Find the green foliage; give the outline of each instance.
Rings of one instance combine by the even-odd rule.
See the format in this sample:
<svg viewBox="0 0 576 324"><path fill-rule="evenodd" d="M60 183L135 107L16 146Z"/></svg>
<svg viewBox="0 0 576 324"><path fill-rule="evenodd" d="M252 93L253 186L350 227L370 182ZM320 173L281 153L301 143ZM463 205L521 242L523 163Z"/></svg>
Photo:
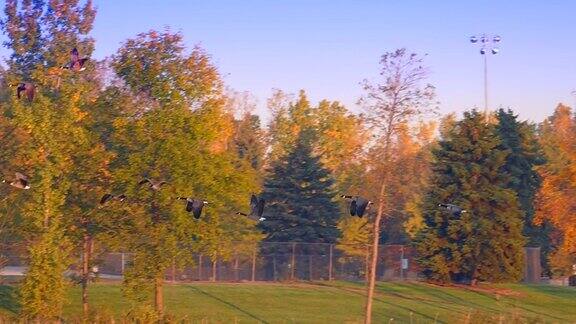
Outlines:
<svg viewBox="0 0 576 324"><path fill-rule="evenodd" d="M234 143L236 147L239 158L247 161L254 170L261 170L264 164L264 155L266 147L265 144L265 140L259 116L248 113L243 115L240 120L235 121L236 126L236 130L234 139Z"/></svg>
<svg viewBox="0 0 576 324"><path fill-rule="evenodd" d="M163 104L168 103L172 106L198 107L209 99L219 95L221 88L221 83L219 75L210 61L210 57L199 47L195 47L189 55L184 55L184 48L181 35L176 33L151 31L147 33L139 34L136 38L127 40L122 47L114 57L113 62L114 70L131 88L136 93L145 94Z"/></svg>
<svg viewBox="0 0 576 324"><path fill-rule="evenodd" d="M315 123L313 114L313 110L307 97L305 91L301 90L296 101L287 101L290 99L280 91L275 94L275 101L279 101L273 103L273 119L269 127L270 141L270 152L269 156L270 160L275 161L286 156L292 150L301 130L306 129L312 129Z"/></svg>
<svg viewBox="0 0 576 324"><path fill-rule="evenodd" d="M266 220L259 224L267 235L266 241L289 242L315 242L334 243L339 236L339 232L336 225L340 215L339 207L335 202L335 194L333 190L334 181L329 171L322 166L319 157L313 155L312 150L313 133L309 130L301 133L294 148L285 159L277 161L274 165L270 175L265 181L263 197L267 202Z"/></svg>
<svg viewBox="0 0 576 324"><path fill-rule="evenodd" d="M190 253L198 251L210 256L212 261L229 258L232 244L233 232L251 231L253 224L240 221L236 226L232 216L238 210L246 210L250 192L256 192L258 183L255 171L249 162L238 157L237 152L230 149L234 126L232 117L224 111L220 93L220 82L216 70L208 61L208 57L198 47L188 56L184 54L180 35L176 34L150 32L128 41L119 51L112 64L118 74L126 83L132 93L137 93L148 98L139 102L142 106L140 115L136 118L119 113L113 121L114 133L111 144L117 155L114 173L119 186L140 208L131 212L129 226L123 232L123 245L136 255L125 281L127 296L139 303L145 302L147 294L141 294L163 279L165 271L175 263L179 267L192 262ZM183 202L174 199L178 197L192 197L209 201L200 220L195 220L185 210ZM145 177L169 182L160 191L154 192L144 186L138 186L138 182ZM106 101L114 101L120 91L111 89Z"/></svg>
<svg viewBox="0 0 576 324"><path fill-rule="evenodd" d="M317 121L315 126L317 139L315 143L315 151L321 157L321 161L325 167L331 171L335 180L335 186L339 192L348 192L351 190L357 190L364 185L362 177L365 172L365 163L364 152L366 144L368 140L368 133L359 117L350 113L346 108L338 102L331 102L323 99L313 111L314 117Z"/></svg>
<svg viewBox="0 0 576 324"><path fill-rule="evenodd" d="M439 148L434 151L435 160L430 191L424 204L425 216L425 226L419 234L416 245L419 253L419 260L426 276L432 279L442 281L473 282L477 280L488 281L518 281L521 277L522 271L524 238L522 234L522 214L515 192L509 188L510 177L505 168L509 153L507 149L501 145L493 125L486 124L481 114L476 111L465 112L463 117L439 144ZM437 207L438 203L453 203L468 211L459 215L449 213Z"/></svg>
<svg viewBox="0 0 576 324"><path fill-rule="evenodd" d="M523 222L524 224L523 233L526 237L528 246L538 246L542 248L542 260L545 262L550 249L550 243L549 239L550 227L543 224L539 225L535 224L535 197L541 185L541 179L536 169L536 167L545 163L542 151L540 147L537 139L535 127L526 122L520 122L511 110L506 111L500 108L497 115L498 120L497 131L500 138L502 146L509 151L504 169L510 175L510 179L508 187L516 192L520 206L524 214Z"/></svg>
<svg viewBox="0 0 576 324"><path fill-rule="evenodd" d="M82 54L87 56L92 52L93 42L87 35L91 30L95 12L89 0L83 6L77 0L45 1L7 1L5 8L6 18L1 24L9 40L4 44L13 51L4 78L8 84L26 81L35 83L37 91L33 102L17 100L13 90L3 103L7 109L3 112L22 135L14 145L14 153L10 157L13 171L19 171L31 176L32 192L26 200L13 196L19 202L15 216L19 236L27 244L29 269L21 290L23 316L31 318L54 318L60 314L64 300L63 289L66 283L63 273L69 265L69 254L79 229L77 221L89 207L86 203L96 196L98 184L86 187L102 174L102 167L106 167L106 154L90 132L90 118L88 110L98 87L90 67L81 74L59 68L69 61L71 47L78 47ZM19 196L29 194L20 192Z"/></svg>
<svg viewBox="0 0 576 324"><path fill-rule="evenodd" d="M372 226L368 222L368 218L344 217L338 223L338 227L341 233L341 236L338 241L337 248L347 256L357 257L360 256L365 257L367 253L369 244L371 239L371 230Z"/></svg>
<svg viewBox="0 0 576 324"><path fill-rule="evenodd" d="M28 1L8 0L5 2L4 12L6 16L1 22L1 27L7 35L9 39L2 45L13 50L9 63L10 69L22 77L29 78L32 70L38 65L42 63L43 57L43 47L46 41L42 31L41 20L43 11L45 8L45 1L41 0Z"/></svg>
<svg viewBox="0 0 576 324"><path fill-rule="evenodd" d="M65 301L67 284L62 277L64 272L68 267L70 246L60 230L57 226L51 226L29 250L29 269L20 290L21 303L24 316L28 318L37 318L52 319L57 318L60 314Z"/></svg>

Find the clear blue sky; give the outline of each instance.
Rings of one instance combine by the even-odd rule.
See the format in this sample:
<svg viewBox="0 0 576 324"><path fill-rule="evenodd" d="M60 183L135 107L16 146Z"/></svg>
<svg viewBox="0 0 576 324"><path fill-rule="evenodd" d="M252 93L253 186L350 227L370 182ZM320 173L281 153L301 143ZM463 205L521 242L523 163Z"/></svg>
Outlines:
<svg viewBox="0 0 576 324"><path fill-rule="evenodd" d="M94 56L99 59L114 53L124 40L140 32L168 27L175 31L181 31L188 45L199 44L209 52L230 86L239 91L250 91L259 99L259 112L264 113L265 102L273 87L292 92L305 88L313 102L323 98L340 101L358 112L355 102L361 94L360 80L377 76L379 56L384 52L403 46L416 52L429 54L426 61L432 71L430 82L437 87L443 113L483 106L482 60L477 48L468 42L469 35L485 32L502 35L501 54L490 58L491 101L494 107L512 107L523 118L538 121L549 115L560 101L573 105L576 99L570 92L576 90L576 1L407 1L263 0L259 1L113 0L95 0L98 12L93 35L97 42Z"/></svg>

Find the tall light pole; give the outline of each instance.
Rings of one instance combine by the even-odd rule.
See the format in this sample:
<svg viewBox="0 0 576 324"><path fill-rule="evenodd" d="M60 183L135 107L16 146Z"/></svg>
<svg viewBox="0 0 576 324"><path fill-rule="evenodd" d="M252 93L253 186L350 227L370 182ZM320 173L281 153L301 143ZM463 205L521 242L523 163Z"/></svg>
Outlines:
<svg viewBox="0 0 576 324"><path fill-rule="evenodd" d="M489 119L488 86L488 55L495 55L499 53L499 49L498 45L501 41L501 37L497 35L492 36L486 34L474 35L470 37L470 42L473 44L480 44L480 53L483 57L484 65L484 111L487 122Z"/></svg>

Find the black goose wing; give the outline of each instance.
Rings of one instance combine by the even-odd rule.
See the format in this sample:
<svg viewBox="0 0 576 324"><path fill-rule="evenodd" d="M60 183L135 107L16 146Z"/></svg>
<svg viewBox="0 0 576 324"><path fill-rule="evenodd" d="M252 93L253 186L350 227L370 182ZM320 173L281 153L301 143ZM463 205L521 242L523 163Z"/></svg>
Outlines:
<svg viewBox="0 0 576 324"><path fill-rule="evenodd" d="M460 214L465 210L461 207L456 205L451 205L450 207L450 211L456 214Z"/></svg>
<svg viewBox="0 0 576 324"><path fill-rule="evenodd" d="M147 183L151 185L153 183L149 180L151 179L146 178L142 180L138 183L139 186L143 186L142 185Z"/></svg>
<svg viewBox="0 0 576 324"><path fill-rule="evenodd" d="M355 216L357 211L357 203L355 199L351 201L349 209L350 213L351 216Z"/></svg>
<svg viewBox="0 0 576 324"><path fill-rule="evenodd" d="M20 85L19 83L16 89L17 95L18 100L19 99L21 99L22 95L21 96L22 91L25 91L26 89L26 85L24 83L20 83Z"/></svg>
<svg viewBox="0 0 576 324"><path fill-rule="evenodd" d="M259 201L257 197L253 194L251 195L250 204L250 215L254 216L257 215L258 211L258 205Z"/></svg>
<svg viewBox="0 0 576 324"><path fill-rule="evenodd" d="M85 63L90 59L88 58L82 58L77 61L77 67L80 71L81 70L85 69Z"/></svg>
<svg viewBox="0 0 576 324"><path fill-rule="evenodd" d="M20 184L27 189L26 187L29 187L29 182L27 180L19 179Z"/></svg>
<svg viewBox="0 0 576 324"><path fill-rule="evenodd" d="M453 204L449 204L441 203L442 204L438 204L438 206L444 208L451 213L458 214L462 213L463 211L463 209L459 206Z"/></svg>
<svg viewBox="0 0 576 324"><path fill-rule="evenodd" d="M188 212L192 212L194 208L193 202L189 200L187 200L186 203L186 211Z"/></svg>
<svg viewBox="0 0 576 324"><path fill-rule="evenodd" d="M358 197L357 200L357 204L356 213L358 217L363 217L364 214L369 203L370 202L366 199L361 197Z"/></svg>
<svg viewBox="0 0 576 324"><path fill-rule="evenodd" d="M76 47L75 47L71 50L70 55L71 62L77 62L79 59L79 53Z"/></svg>
<svg viewBox="0 0 576 324"><path fill-rule="evenodd" d="M100 200L100 204L104 204L108 201L113 197L112 194L106 193L108 194L104 194Z"/></svg>
<svg viewBox="0 0 576 324"><path fill-rule="evenodd" d="M259 219L262 218L264 210L265 204L265 200L262 198L260 198L258 202L258 211L257 215Z"/></svg>
<svg viewBox="0 0 576 324"><path fill-rule="evenodd" d="M193 214L195 219L199 219L201 216L202 210L204 205L203 201L196 199L194 199L192 203L193 209Z"/></svg>

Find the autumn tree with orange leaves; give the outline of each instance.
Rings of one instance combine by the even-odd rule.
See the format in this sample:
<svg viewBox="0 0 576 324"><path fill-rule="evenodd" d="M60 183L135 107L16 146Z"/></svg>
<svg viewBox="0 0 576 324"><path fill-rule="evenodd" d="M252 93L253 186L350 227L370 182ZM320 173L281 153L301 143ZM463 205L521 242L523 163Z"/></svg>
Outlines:
<svg viewBox="0 0 576 324"><path fill-rule="evenodd" d="M550 257L553 273L559 275L565 275L569 273L573 264L576 264L576 201L573 197L576 193L576 119L572 110L564 105L559 105L552 116L546 119L540 126L540 141L548 163L539 167L538 170L542 178L542 186L538 195L537 204L536 223L542 224L548 221L555 227L551 235L554 250Z"/></svg>

